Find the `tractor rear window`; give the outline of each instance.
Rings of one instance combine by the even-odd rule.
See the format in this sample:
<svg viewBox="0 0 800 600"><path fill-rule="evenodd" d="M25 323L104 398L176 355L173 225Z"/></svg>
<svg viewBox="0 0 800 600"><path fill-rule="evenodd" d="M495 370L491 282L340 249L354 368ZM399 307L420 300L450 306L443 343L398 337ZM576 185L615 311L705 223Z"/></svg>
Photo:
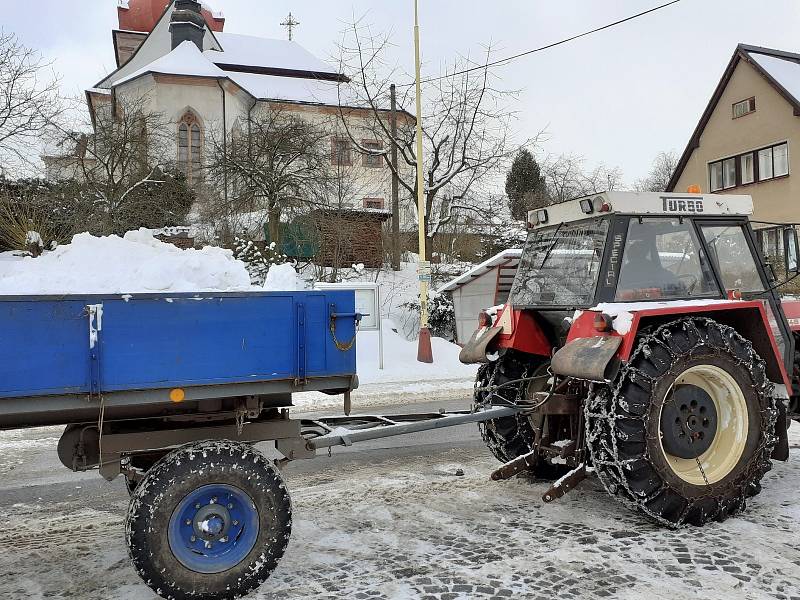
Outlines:
<svg viewBox="0 0 800 600"><path fill-rule="evenodd" d="M629 225L615 299L621 301L686 298L719 295L709 264L702 252L699 242L689 222L682 222L676 219L655 218L643 219L631 218Z"/></svg>
<svg viewBox="0 0 800 600"><path fill-rule="evenodd" d="M565 223L556 227L530 231L509 298L511 304L519 306L551 305L556 306L579 306L588 305L593 301L601 257L608 228L607 218L575 223Z"/></svg>

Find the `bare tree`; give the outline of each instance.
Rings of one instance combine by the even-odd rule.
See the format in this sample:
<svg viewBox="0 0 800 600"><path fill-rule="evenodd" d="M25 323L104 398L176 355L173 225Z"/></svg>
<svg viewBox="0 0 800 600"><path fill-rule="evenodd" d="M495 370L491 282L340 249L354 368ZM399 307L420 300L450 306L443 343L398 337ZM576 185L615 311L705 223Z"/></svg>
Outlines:
<svg viewBox="0 0 800 600"><path fill-rule="evenodd" d="M548 157L543 164L541 170L545 180L547 191L552 203L556 203L591 194L618 189L622 186L622 172L617 168L609 168L602 164L592 169L586 170L586 159L579 155L565 154L557 156Z"/></svg>
<svg viewBox="0 0 800 600"><path fill-rule="evenodd" d="M507 108L507 100L514 94L494 88L488 65L492 51L488 49L482 67L468 59L458 59L445 76L426 80L424 87L423 123L425 205L427 249L429 259L436 236L460 214L485 211L485 206L481 200L490 185L497 185L493 178L503 171L520 146L510 143L510 127L515 114ZM397 148L400 164L395 172L407 195L407 202L414 212L417 184L416 130L413 118L404 118L393 136L386 109L390 84L400 75L396 69L388 68L385 55L390 44L388 36L373 35L368 28L356 21L345 32L340 48L342 67L352 78L351 85L339 103L367 108L369 116L362 126L371 130L374 138L387 141L389 147L378 149L366 147L353 123L352 111L341 109L341 117L350 139L360 152L382 156L389 168L394 170L390 157L391 146ZM408 107L415 105L414 85L399 86L398 105Z"/></svg>
<svg viewBox="0 0 800 600"><path fill-rule="evenodd" d="M129 206L153 187L170 183L164 174L175 166L169 151L170 129L162 114L151 110L148 96L115 97L106 104L97 108L91 120L82 113L77 122L68 122L58 119L50 122L58 144L69 149L59 177L63 179L72 178L79 181L86 195L90 198L99 222L95 224L94 230L105 235L125 228L123 215L130 215L133 208ZM164 197L161 204L169 199Z"/></svg>
<svg viewBox="0 0 800 600"><path fill-rule="evenodd" d="M294 208L324 204L325 185L328 179L331 159L328 128L310 122L277 104L260 106L245 123L242 134L233 136L223 143L223 136L218 132L211 134L211 149L207 169L212 178L221 180L226 176L233 189L227 200L216 202L215 210L227 217L243 214L259 213L267 216L271 241L280 241L280 219Z"/></svg>
<svg viewBox="0 0 800 600"><path fill-rule="evenodd" d="M53 118L61 112L58 90L59 81L55 76L45 77L45 72L50 65L37 52L22 45L14 34L0 32L0 173L13 171L31 163L39 148L41 132Z"/></svg>
<svg viewBox="0 0 800 600"><path fill-rule="evenodd" d="M654 160L650 171L647 176L636 181L633 186L636 191L665 192L678 163L679 157L675 151L663 151L658 154Z"/></svg>

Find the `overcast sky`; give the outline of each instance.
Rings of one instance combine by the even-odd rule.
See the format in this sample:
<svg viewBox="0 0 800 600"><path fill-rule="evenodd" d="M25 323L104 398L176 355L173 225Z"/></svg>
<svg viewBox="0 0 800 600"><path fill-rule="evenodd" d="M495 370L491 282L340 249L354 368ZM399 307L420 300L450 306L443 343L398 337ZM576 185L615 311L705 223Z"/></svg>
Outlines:
<svg viewBox="0 0 800 600"><path fill-rule="evenodd" d="M800 52L800 0L683 0L677 4L615 28L522 59L498 70L503 87L520 90L518 127L521 139L546 129L549 139L542 146L542 152L583 154L593 163L620 166L628 183L646 174L653 158L660 150L682 150L738 42ZM421 0L423 58L429 75L457 55L478 55L485 44L492 43L503 56L540 46L663 3L664 0ZM62 76L64 91L73 94L91 86L114 67L111 29L117 26L116 0L3 0L3 20L0 27L17 34L26 45L40 50ZM363 17L377 30L392 31L397 57L411 73L413 57L412 35L413 1L319 0L209 0L209 4L226 13L226 32L285 38L286 32L279 24L290 10L300 23L294 39L322 58L334 57L341 31L354 17Z"/></svg>

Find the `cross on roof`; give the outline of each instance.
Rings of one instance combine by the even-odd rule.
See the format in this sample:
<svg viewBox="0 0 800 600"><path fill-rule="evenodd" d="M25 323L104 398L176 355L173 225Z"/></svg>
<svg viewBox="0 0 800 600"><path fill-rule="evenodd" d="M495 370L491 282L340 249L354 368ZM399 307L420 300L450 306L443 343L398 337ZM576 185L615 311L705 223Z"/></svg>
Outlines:
<svg viewBox="0 0 800 600"><path fill-rule="evenodd" d="M290 12L288 16L285 21L281 22L280 25L285 27L288 32L288 39L291 41L293 38L293 28L300 24L300 23L295 20Z"/></svg>

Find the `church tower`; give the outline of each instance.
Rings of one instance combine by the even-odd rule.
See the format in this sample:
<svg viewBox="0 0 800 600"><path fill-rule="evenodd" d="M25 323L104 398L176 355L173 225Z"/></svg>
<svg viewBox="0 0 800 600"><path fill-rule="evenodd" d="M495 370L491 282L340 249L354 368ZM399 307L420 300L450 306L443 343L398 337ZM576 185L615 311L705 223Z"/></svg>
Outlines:
<svg viewBox="0 0 800 600"><path fill-rule="evenodd" d="M113 32L117 66L119 67L126 63L153 29L170 3L168 0L118 0L118 29ZM207 27L213 32L223 32L225 24L225 17L221 12L213 10L206 2L202 2L202 13Z"/></svg>

